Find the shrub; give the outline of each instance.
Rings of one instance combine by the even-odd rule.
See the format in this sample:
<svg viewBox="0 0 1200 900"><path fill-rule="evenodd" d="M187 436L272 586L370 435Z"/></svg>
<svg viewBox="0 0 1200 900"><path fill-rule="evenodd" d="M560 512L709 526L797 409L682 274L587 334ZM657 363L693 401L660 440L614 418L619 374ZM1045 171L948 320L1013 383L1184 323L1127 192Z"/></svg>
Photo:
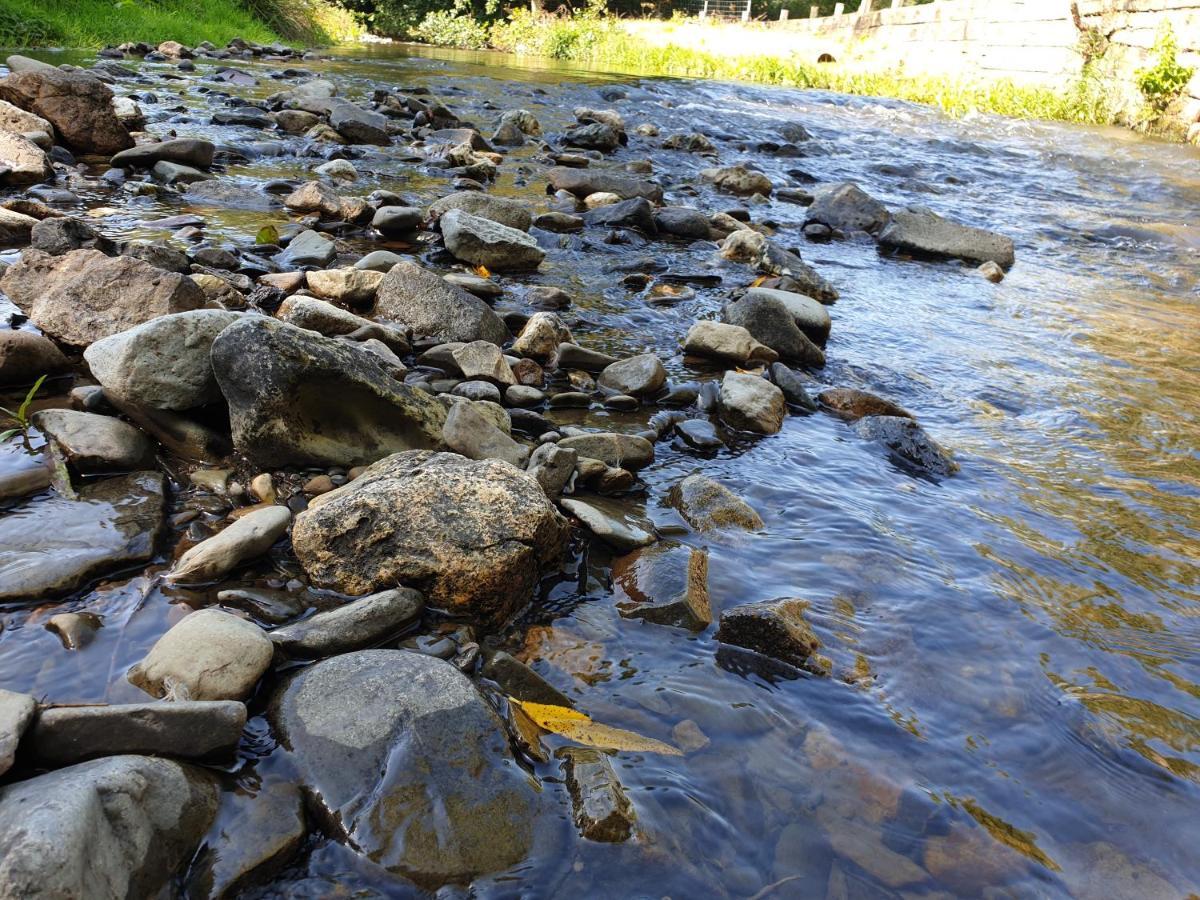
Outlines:
<svg viewBox="0 0 1200 900"><path fill-rule="evenodd" d="M1153 48L1158 57L1156 65L1137 71L1137 85L1153 110L1158 113L1164 112L1183 91L1195 71L1180 64L1177 58L1177 46L1174 34L1168 24L1160 33Z"/></svg>
<svg viewBox="0 0 1200 900"><path fill-rule="evenodd" d="M414 30L412 35L418 40L437 45L465 49L483 49L489 45L489 28L469 16L442 11L428 13Z"/></svg>

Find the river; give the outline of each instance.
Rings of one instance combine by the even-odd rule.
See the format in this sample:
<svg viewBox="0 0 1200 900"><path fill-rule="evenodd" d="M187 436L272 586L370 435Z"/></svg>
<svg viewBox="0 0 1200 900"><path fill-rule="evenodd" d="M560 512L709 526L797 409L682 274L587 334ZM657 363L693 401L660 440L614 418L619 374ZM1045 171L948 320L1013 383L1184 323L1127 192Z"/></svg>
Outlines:
<svg viewBox="0 0 1200 900"><path fill-rule="evenodd" d="M350 97L381 87L426 86L486 133L501 109L528 108L550 135L572 124L574 106L617 107L630 127L650 121L664 134L703 130L717 143L722 166L750 159L779 185L852 180L891 207L916 204L1015 239L1018 263L999 285L960 265L884 257L870 239L804 243L804 207L779 201L750 210L839 289L821 385L860 387L901 403L956 457L962 471L941 481L913 476L833 415L791 415L777 436L737 440L708 456L664 440L634 499L671 540L707 549L714 613L742 602L803 597L834 675L787 677L724 651L712 636L620 618L610 554L578 540L565 570L494 644L511 649L598 721L668 740L685 719L709 741L681 758L624 752L612 759L639 815L636 839L615 845L570 840L566 805L531 857L509 872L476 881L470 897L742 897L993 896L1180 897L1200 891L1200 326L1200 153L1122 132L979 116L958 120L903 103L740 84L604 75L497 56L394 46L339 50L332 61L297 64L337 79ZM712 246L569 240L532 276L496 276L508 291L497 309L519 309L524 284L559 285L575 298L566 318L578 342L619 355L654 350L677 382L707 376L686 366L678 342L694 319L713 317L731 289L750 282L744 267L714 265ZM0 685L59 702L142 700L123 674L179 616L177 604L205 599L137 573L51 606L0 610ZM242 146L249 161L226 172L248 183L307 176L313 160L238 128L203 125L192 112L217 101L151 77L150 127ZM203 213L211 233L242 241L287 214L191 207L174 197L131 196L91 178L76 185L77 207L112 236L163 236L143 223L164 215ZM386 877L315 831L300 858L260 891L263 897L419 896L418 888ZM670 485L699 470L745 496L766 522L762 533L727 537L693 534L664 500ZM706 160L634 137L616 160L650 157L670 199L712 211L737 205L699 182ZM650 303L614 269L647 254L680 271L718 273L723 281L674 303ZM266 724L261 693L227 790L245 793L291 773ZM391 153L361 159L355 195L386 188L429 203L448 188ZM529 147L509 153L493 191L545 203L545 181ZM43 622L64 608L100 612L105 624L89 647L68 653ZM812 133L797 159L754 149L792 121ZM235 579L234 585L280 584L299 570L281 553ZM560 416L560 421L637 431L649 414L596 412ZM529 767L550 785L561 778L555 759ZM224 89L253 98L278 88L266 77L256 87ZM624 87L629 99L607 104L599 90ZM259 76L279 66L238 65Z"/></svg>

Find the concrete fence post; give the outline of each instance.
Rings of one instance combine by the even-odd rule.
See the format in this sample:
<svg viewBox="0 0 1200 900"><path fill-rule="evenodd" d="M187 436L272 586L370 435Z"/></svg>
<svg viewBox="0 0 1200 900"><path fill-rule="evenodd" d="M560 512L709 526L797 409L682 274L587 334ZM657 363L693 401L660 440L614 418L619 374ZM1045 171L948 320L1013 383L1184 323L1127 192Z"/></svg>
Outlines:
<svg viewBox="0 0 1200 900"><path fill-rule="evenodd" d="M814 19L819 17L820 11L818 6L814 5L810 7L809 19L810 18Z"/></svg>
<svg viewBox="0 0 1200 900"><path fill-rule="evenodd" d="M845 9L845 3L841 2L835 4L834 10L832 16L840 16L844 13Z"/></svg>
<svg viewBox="0 0 1200 900"><path fill-rule="evenodd" d="M706 20L708 12L708 0L704 0L702 9L700 10L699 17L701 21Z"/></svg>
<svg viewBox="0 0 1200 900"><path fill-rule="evenodd" d="M786 8L781 8L779 16L779 21L783 22L788 21L789 15L789 10Z"/></svg>
<svg viewBox="0 0 1200 900"><path fill-rule="evenodd" d="M746 0L745 8L742 13L741 18L742 22L748 22L750 18L751 12L751 0Z"/></svg>
<svg viewBox="0 0 1200 900"><path fill-rule="evenodd" d="M872 0L861 0L858 9L858 16L861 17L869 14L872 10Z"/></svg>
<svg viewBox="0 0 1200 900"><path fill-rule="evenodd" d="M891 8L895 9L905 6L907 0L891 0Z"/></svg>

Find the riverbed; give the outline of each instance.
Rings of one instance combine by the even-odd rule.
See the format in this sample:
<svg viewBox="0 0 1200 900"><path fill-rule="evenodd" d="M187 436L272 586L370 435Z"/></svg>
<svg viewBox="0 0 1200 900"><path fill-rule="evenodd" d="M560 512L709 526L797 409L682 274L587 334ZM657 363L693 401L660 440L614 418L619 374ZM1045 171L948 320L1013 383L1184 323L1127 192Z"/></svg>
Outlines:
<svg viewBox="0 0 1200 900"><path fill-rule="evenodd" d="M335 79L350 98L381 88L426 87L487 135L502 109L530 109L550 136L573 124L575 106L617 108L632 136L615 161L649 158L670 200L713 212L741 205L698 178L710 161L633 135L636 124L709 135L723 165L751 161L780 186L852 181L892 208L915 204L1014 239L1018 262L998 285L964 264L887 257L868 238L805 242L805 206L778 200L746 208L838 289L826 363L809 388L858 387L900 403L961 466L952 478L921 478L830 414L789 415L779 435L729 437L723 450L701 454L677 440L661 440L631 499L668 539L707 550L713 613L747 602L802 597L832 670L828 678L759 665L698 633L621 618L610 553L599 542L575 539L570 558L511 625L488 639L527 663L597 721L666 740L690 737L684 757L619 752L611 760L638 813L631 841L609 845L574 838L557 760L524 762L554 800L535 853L509 871L476 880L470 896L703 897L1013 896L1180 897L1200 891L1196 815L1200 792L1200 389L1200 153L1121 132L974 116L959 121L904 103L726 83L620 77L490 55L391 46L341 49L328 60L286 64ZM711 317L754 273L715 261L715 246L641 240L609 245L593 238L554 245L536 275L492 275L505 290L496 310L520 310L527 285L561 286L574 300L564 315L577 342L619 356L656 352L675 383L714 377L684 361L679 342L693 320ZM110 579L55 604L0 610L0 686L58 703L142 701L124 674L183 613L212 599L153 579L173 558L180 525L153 567ZM202 122L220 101L162 77L172 66L145 64L148 128L239 147L247 159L219 176L248 184L309 177L314 159L298 155L299 142ZM72 187L78 201L63 207L116 238L162 237L153 220L189 212L204 216L209 237L248 243L262 226L289 222L287 211L198 207L175 195L135 196L91 177ZM382 873L315 828L299 857L253 897L420 896L418 887ZM766 524L755 534L696 534L665 501L669 487L695 471L717 479L748 500ZM251 723L224 790L243 796L295 775L265 721L266 688L251 702ZM362 177L343 194L389 189L426 205L451 189L394 148L353 160ZM642 256L720 279L662 303L622 280ZM546 205L546 180L532 144L509 152L492 192ZM89 646L68 652L44 622L68 609L98 613L105 623ZM221 586L278 587L304 579L283 550ZM636 432L652 410L619 411L551 411L561 423ZM221 90L252 99L272 93L277 63L238 63L260 82ZM758 149L791 122L813 136L788 158ZM354 249L424 254L423 246L361 240ZM186 510L194 489L184 486L174 502Z"/></svg>

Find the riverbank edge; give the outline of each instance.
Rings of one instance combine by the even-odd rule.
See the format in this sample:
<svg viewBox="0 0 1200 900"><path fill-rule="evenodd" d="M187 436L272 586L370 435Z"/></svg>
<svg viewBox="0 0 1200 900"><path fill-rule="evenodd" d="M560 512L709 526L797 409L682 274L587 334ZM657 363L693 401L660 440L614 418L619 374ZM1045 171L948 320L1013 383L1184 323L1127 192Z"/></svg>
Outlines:
<svg viewBox="0 0 1200 900"><path fill-rule="evenodd" d="M261 44L327 45L361 39L367 32L352 13L326 0L204 0L203 4L182 0L159 0L154 4L134 3L115 4L109 0L57 0L52 5L39 0L0 0L0 45L18 48L61 47L96 49L128 42L157 44L172 40L191 47L206 42L225 47L234 37Z"/></svg>

